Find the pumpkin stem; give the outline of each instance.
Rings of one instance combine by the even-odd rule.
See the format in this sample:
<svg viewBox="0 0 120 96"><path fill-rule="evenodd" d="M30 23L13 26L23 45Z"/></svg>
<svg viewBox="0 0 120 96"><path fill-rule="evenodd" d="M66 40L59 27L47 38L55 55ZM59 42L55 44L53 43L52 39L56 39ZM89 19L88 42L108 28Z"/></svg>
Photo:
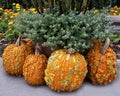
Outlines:
<svg viewBox="0 0 120 96"><path fill-rule="evenodd" d="M28 42L23 39L21 39L22 43L26 44Z"/></svg>
<svg viewBox="0 0 120 96"><path fill-rule="evenodd" d="M21 36L19 36L15 44L16 46L20 46Z"/></svg>
<svg viewBox="0 0 120 96"><path fill-rule="evenodd" d="M66 50L66 53L71 55L72 54L76 53L75 52L75 49L71 48L70 48Z"/></svg>
<svg viewBox="0 0 120 96"><path fill-rule="evenodd" d="M110 44L110 39L108 38L107 37L104 45L100 52L101 54L105 54L105 53L108 48Z"/></svg>
<svg viewBox="0 0 120 96"><path fill-rule="evenodd" d="M41 54L39 52L41 48L40 49L39 43L36 43L35 50L35 54Z"/></svg>

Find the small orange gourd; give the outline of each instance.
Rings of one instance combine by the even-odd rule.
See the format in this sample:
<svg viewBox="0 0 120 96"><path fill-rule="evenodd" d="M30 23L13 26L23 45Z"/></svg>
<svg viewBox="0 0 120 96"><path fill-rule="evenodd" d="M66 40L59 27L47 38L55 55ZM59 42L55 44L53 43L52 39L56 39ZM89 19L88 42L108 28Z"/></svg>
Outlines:
<svg viewBox="0 0 120 96"><path fill-rule="evenodd" d="M28 52L27 47L29 46L22 44L20 44L21 38L21 37L20 35L16 42L16 44L11 44L9 45L5 48L3 53L2 56L3 67L6 72L10 74L17 75L22 75L23 71L23 65L25 60L28 55L32 53L32 50L29 50Z"/></svg>
<svg viewBox="0 0 120 96"><path fill-rule="evenodd" d="M24 64L23 69L23 75L27 83L31 84L32 85L41 85L45 83L44 78L45 75L44 72L45 69L47 64L47 59L45 55L41 54L39 54L39 46L37 45L39 45L37 42L35 49L35 54L31 54L28 56L27 57Z"/></svg>
<svg viewBox="0 0 120 96"><path fill-rule="evenodd" d="M102 44L99 40L95 40L93 41L94 45L93 46L90 50L87 55L88 67L88 76L92 82L93 84L97 84L102 85L110 83L117 77L117 64L116 53L109 47L110 41L109 37L108 39L107 37L105 45L103 47Z"/></svg>

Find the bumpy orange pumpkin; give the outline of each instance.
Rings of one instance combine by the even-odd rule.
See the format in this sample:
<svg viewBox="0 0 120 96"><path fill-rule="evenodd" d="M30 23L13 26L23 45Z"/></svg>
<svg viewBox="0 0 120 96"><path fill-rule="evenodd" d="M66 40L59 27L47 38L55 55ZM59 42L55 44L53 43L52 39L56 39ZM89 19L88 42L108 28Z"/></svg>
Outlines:
<svg viewBox="0 0 120 96"><path fill-rule="evenodd" d="M19 37L16 43L17 44L11 44L5 48L5 49L2 56L3 66L3 67L7 73L15 75L22 75L23 71L23 65L26 58L31 52L28 52L27 48L28 47L23 44L20 45L20 37Z"/></svg>
<svg viewBox="0 0 120 96"><path fill-rule="evenodd" d="M35 50L38 51L34 54L32 54L28 56L27 57L24 64L23 69L23 75L25 79L27 82L28 83L34 85L41 85L45 83L44 76L45 76L44 71L46 67L47 63L47 59L45 55L41 54L39 54L38 49ZM37 44L36 46L38 46Z"/></svg>
<svg viewBox="0 0 120 96"><path fill-rule="evenodd" d="M107 42L102 50L102 46L103 47L101 42L98 40L93 41L94 45L93 46L90 50L87 55L88 67L88 76L94 85L95 84L101 84L99 85L107 84L113 81L117 76L117 66L116 53L109 47L108 49L106 46L107 43L107 46L108 46L110 42L109 41L111 40L107 39Z"/></svg>
<svg viewBox="0 0 120 96"><path fill-rule="evenodd" d="M85 78L87 71L87 64L83 56L76 52L75 54L73 50L74 49L69 49L69 51L68 51L65 49L60 49L58 50L53 52L49 58L48 61L47 67L45 71L45 79L46 83L50 88L59 92L60 91L72 91L77 89L82 85L83 81Z"/></svg>

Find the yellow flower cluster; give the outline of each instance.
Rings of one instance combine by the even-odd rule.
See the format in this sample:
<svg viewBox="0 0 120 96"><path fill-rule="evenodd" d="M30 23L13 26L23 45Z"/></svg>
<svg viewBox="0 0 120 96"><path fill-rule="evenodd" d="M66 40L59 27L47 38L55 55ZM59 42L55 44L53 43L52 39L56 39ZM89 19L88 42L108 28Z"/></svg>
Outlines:
<svg viewBox="0 0 120 96"><path fill-rule="evenodd" d="M13 13L12 9L4 9L3 15L4 13L4 15L11 14Z"/></svg>
<svg viewBox="0 0 120 96"><path fill-rule="evenodd" d="M11 5L15 6L17 4L14 3Z"/></svg>
<svg viewBox="0 0 120 96"><path fill-rule="evenodd" d="M11 22L8 23L8 25L13 25L15 23L11 21Z"/></svg>
<svg viewBox="0 0 120 96"><path fill-rule="evenodd" d="M12 19L18 16L19 14L19 12L15 12L11 9L5 9L3 13L5 15L9 15L10 17L10 19Z"/></svg>
<svg viewBox="0 0 120 96"><path fill-rule="evenodd" d="M0 7L0 11L2 11L4 9Z"/></svg>
<svg viewBox="0 0 120 96"><path fill-rule="evenodd" d="M2 20L2 17L0 17L0 20Z"/></svg>
<svg viewBox="0 0 120 96"><path fill-rule="evenodd" d="M115 6L110 10L110 14L116 16L116 15L120 16L120 7L116 6Z"/></svg>
<svg viewBox="0 0 120 96"><path fill-rule="evenodd" d="M9 32L9 33L13 31L14 29L14 24L13 19L15 19L18 15L19 17L20 11L26 12L30 12L29 11L35 14L37 14L38 13L36 9L34 7L22 9L20 4L16 3L13 3L12 5L12 9L2 9L4 8L0 7L0 22L4 22L4 20L6 25L5 26L7 26L7 29L4 28L4 29L3 28L3 26L0 26L1 30L2 28L4 31L5 32Z"/></svg>
<svg viewBox="0 0 120 96"><path fill-rule="evenodd" d="M95 8L94 13L101 13L101 11L97 9L96 10Z"/></svg>
<svg viewBox="0 0 120 96"><path fill-rule="evenodd" d="M19 3L13 3L12 5L16 7L17 11L20 11L21 7Z"/></svg>
<svg viewBox="0 0 120 96"><path fill-rule="evenodd" d="M37 12L35 8L30 8L29 10L36 14L37 14Z"/></svg>

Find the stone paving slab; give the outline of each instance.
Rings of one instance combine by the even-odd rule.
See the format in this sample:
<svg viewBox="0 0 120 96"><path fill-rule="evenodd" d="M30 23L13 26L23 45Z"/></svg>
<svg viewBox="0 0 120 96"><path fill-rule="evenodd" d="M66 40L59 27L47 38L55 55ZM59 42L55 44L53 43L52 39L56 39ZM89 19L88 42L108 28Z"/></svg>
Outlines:
<svg viewBox="0 0 120 96"><path fill-rule="evenodd" d="M120 34L120 16L107 16L107 18L108 18L114 23L112 24L116 26L113 28L113 32L118 33L119 36Z"/></svg>
<svg viewBox="0 0 120 96"><path fill-rule="evenodd" d="M36 86L38 87L28 85L24 80L24 78L22 77L17 77L6 74L3 69L2 66L1 57L0 59L0 96L120 96L120 60L118 60L119 66L118 65L118 70L119 70L117 79L115 80L110 84L103 86L99 86L93 85L88 81L87 80L83 83L82 87L77 90L78 91L70 92L64 92L58 93L54 91L51 90L51 89L44 85L45 86Z"/></svg>
<svg viewBox="0 0 120 96"><path fill-rule="evenodd" d="M108 16L107 16L115 25L119 25L120 23L120 16L114 16L110 15Z"/></svg>
<svg viewBox="0 0 120 96"><path fill-rule="evenodd" d="M120 35L120 24L119 26L116 26L113 28L113 32L118 33L116 34Z"/></svg>

